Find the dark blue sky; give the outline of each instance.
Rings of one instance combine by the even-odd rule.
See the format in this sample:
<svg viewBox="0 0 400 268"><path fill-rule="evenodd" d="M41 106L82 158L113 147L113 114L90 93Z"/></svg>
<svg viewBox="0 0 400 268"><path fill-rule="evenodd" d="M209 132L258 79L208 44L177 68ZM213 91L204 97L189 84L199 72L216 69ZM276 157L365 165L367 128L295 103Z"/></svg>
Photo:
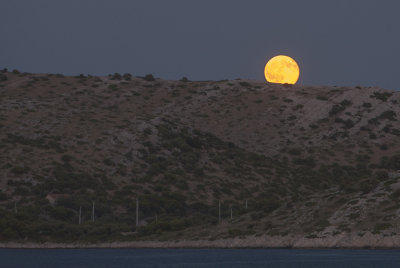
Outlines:
<svg viewBox="0 0 400 268"><path fill-rule="evenodd" d="M105 0L2 0L0 10L0 68L6 67L31 72L103 75L116 72L143 75L149 73L165 79L180 79L183 75L193 80L216 80L242 78L263 80L263 68L268 59L277 54L285 54L291 56L299 63L301 71L299 83L310 85L355 85L376 86L399 90L400 86L397 80L400 76L400 15L400 0L337 0L333 1L311 0L279 0L273 1L261 0L243 1L231 0L145 0L139 1Z"/></svg>

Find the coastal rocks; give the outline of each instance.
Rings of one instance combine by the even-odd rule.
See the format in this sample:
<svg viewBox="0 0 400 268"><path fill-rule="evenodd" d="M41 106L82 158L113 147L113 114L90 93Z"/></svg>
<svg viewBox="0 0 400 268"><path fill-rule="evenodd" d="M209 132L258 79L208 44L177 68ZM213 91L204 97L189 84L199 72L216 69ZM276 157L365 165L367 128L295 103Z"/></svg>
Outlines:
<svg viewBox="0 0 400 268"><path fill-rule="evenodd" d="M116 242L92 244L72 244L52 243L48 242L39 244L30 242L24 243L13 242L5 243L0 243L0 248L91 248L400 248L400 235L387 236L377 235L371 233L367 233L362 236L353 232L352 234L343 234L322 238L308 238L301 236L266 236L224 239L210 241L208 240L191 240L169 241L144 241Z"/></svg>

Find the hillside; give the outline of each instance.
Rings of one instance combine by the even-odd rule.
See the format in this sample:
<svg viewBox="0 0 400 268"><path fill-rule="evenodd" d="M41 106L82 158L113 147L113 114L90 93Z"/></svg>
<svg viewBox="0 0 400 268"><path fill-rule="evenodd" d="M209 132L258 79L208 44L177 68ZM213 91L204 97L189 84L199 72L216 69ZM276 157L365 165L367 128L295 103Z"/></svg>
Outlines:
<svg viewBox="0 0 400 268"><path fill-rule="evenodd" d="M360 236L369 233L385 236L400 234L400 140L400 105L400 93L372 87L318 87L279 85L244 80L222 81L172 81L157 79L150 75L143 77L116 74L105 77L85 76L68 77L58 74L32 74L3 70L0 78L0 241L31 241L77 242L196 239L212 240L231 237L293 235L315 238L355 233ZM139 201L140 227L135 226L136 197ZM49 202L48 194L61 194L53 204ZM95 222L91 220L92 202L95 202ZM80 206L82 210L82 224L77 224ZM221 204L221 223L218 216L219 201Z"/></svg>

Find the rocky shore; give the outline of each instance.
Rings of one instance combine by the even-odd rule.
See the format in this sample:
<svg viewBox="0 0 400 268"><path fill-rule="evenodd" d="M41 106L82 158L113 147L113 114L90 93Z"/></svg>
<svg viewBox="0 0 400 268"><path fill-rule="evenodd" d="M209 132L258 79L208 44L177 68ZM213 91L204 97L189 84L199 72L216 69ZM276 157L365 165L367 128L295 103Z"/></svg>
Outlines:
<svg viewBox="0 0 400 268"><path fill-rule="evenodd" d="M0 248L66 248L64 249L73 248L400 248L400 235L386 236L367 233L361 236L358 234L341 234L334 236L319 238L306 238L303 236L266 236L224 239L209 241L211 240L188 240L166 241L143 241L115 242L90 244L78 243L52 243L48 242L42 243L37 243L25 242L27 243L14 242L0 243Z"/></svg>

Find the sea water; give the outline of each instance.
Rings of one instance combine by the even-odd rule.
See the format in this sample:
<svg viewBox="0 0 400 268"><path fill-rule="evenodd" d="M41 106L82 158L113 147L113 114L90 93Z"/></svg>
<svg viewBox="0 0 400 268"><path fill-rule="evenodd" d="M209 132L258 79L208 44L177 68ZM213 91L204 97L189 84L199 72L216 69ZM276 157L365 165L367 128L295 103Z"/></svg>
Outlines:
<svg viewBox="0 0 400 268"><path fill-rule="evenodd" d="M0 267L93 267L97 268L106 267L227 267L305 267L309 268L314 267L383 267L387 268L394 267L400 267L400 250L361 250L319 249L306 250L292 249L0 249Z"/></svg>

